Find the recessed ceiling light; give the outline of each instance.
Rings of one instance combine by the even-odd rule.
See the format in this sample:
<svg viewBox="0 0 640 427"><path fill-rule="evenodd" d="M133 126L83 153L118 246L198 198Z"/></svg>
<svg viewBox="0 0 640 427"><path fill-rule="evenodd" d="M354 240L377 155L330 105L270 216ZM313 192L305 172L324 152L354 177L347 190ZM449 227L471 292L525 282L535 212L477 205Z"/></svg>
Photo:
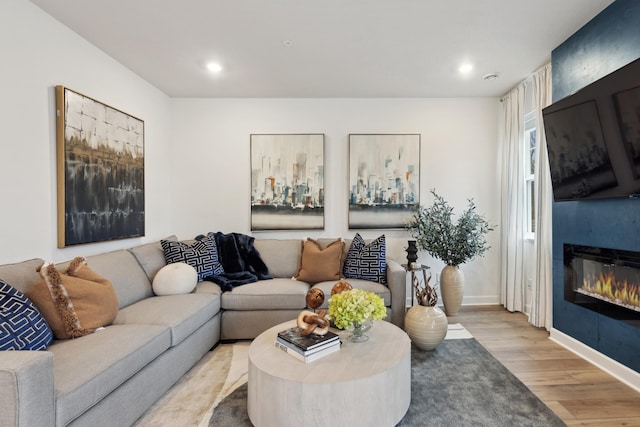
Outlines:
<svg viewBox="0 0 640 427"><path fill-rule="evenodd" d="M486 81L490 81L495 80L499 78L499 73L495 72L490 72L492 73L488 73L483 76L482 79Z"/></svg>
<svg viewBox="0 0 640 427"><path fill-rule="evenodd" d="M282 43L284 47L293 47L293 41L289 40L284 40Z"/></svg>
<svg viewBox="0 0 640 427"><path fill-rule="evenodd" d="M220 64L216 62L211 62L207 64L207 69L212 72L214 73L218 73L222 71L223 68L222 68L221 64Z"/></svg>
<svg viewBox="0 0 640 427"><path fill-rule="evenodd" d="M463 74L467 74L471 72L473 69L473 64L469 63L465 63L459 66L459 72Z"/></svg>

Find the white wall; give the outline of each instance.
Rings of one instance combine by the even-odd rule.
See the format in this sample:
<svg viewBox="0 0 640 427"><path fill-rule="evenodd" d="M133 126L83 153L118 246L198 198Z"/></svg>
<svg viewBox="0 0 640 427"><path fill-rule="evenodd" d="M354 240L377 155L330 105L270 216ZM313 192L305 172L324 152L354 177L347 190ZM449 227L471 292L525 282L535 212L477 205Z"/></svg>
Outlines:
<svg viewBox="0 0 640 427"><path fill-rule="evenodd" d="M421 133L421 199L425 204L432 201L429 189L434 188L460 212L466 207L467 198L475 198L479 212L485 214L493 224L499 224L499 171L497 135L499 103L495 98L441 98L433 99L172 99L173 110L171 210L173 231L181 238L190 238L210 231L239 232L261 237L351 237L356 232L348 230L347 213L348 191L348 133ZM250 133L325 133L325 231L250 232L250 161L249 138ZM499 284L499 234L496 230L489 237L492 250L485 256L462 266L467 282L464 303L497 303ZM388 239L390 256L405 261L404 249L408 235L403 230L369 230L359 232L366 238L385 233ZM423 254L421 260L432 267L435 276L444 265Z"/></svg>
<svg viewBox="0 0 640 427"><path fill-rule="evenodd" d="M0 121L3 131L0 146L0 197L3 202L0 224L0 264L36 257L58 261L152 241L174 233L185 239L207 231L241 232L250 234L249 172L249 134L254 133L325 133L326 208L325 230L252 233L258 237L353 236L347 225L347 205L348 133L420 133L422 137L421 168L421 193L423 202L430 202L429 188L436 188L459 212L466 207L466 198L475 198L479 211L499 226L499 198L497 146L498 100L493 98L454 99L171 99L30 3L22 0L3 0L0 4L0 50L3 54L1 73L4 99L0 106ZM54 85L63 85L145 120L146 237L56 249L56 198ZM499 271L498 231L488 236L493 249L485 256L463 266L467 279L465 303L497 303ZM403 230L370 230L360 232L366 238L387 234L390 255L404 261L407 235ZM435 275L443 265L423 254L420 261L432 266Z"/></svg>
<svg viewBox="0 0 640 427"><path fill-rule="evenodd" d="M0 51L2 55L0 74L2 101L0 105L0 158L3 162L0 166L0 264L36 257L56 261L66 260L77 255L89 255L160 238L171 232L166 191L170 181L167 172L170 136L170 98L109 57L29 2L22 0L1 0L0 5ZM57 249L56 207L55 132L55 85L63 85L145 120L146 237L112 242Z"/></svg>

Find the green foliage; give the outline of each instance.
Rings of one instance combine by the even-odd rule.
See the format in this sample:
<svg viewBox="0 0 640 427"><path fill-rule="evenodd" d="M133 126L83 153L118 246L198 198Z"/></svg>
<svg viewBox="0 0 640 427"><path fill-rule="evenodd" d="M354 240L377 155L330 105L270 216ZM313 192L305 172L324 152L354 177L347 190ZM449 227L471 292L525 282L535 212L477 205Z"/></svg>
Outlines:
<svg viewBox="0 0 640 427"><path fill-rule="evenodd" d="M362 323L369 319L380 320L386 318L386 310L383 299L375 293L359 289L353 289L333 295L329 301L328 314L339 329L347 329L356 321Z"/></svg>
<svg viewBox="0 0 640 427"><path fill-rule="evenodd" d="M428 207L418 206L407 224L406 228L415 239L417 247L449 265L456 266L466 262L477 256L481 256L490 248L486 240L486 235L489 231L493 231L495 227L490 225L487 220L476 212L476 206L473 199L469 199L467 210L462 213L456 222L453 221L453 210L443 197L439 195L432 188L431 193L434 197L434 203Z"/></svg>

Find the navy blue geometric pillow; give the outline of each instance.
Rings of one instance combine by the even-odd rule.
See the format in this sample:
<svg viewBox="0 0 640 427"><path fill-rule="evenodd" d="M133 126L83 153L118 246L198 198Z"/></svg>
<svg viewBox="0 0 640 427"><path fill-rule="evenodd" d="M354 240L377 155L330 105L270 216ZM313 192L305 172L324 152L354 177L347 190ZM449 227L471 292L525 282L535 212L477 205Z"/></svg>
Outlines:
<svg viewBox="0 0 640 427"><path fill-rule="evenodd" d="M163 240L161 242L166 263L184 262L195 268L198 274L198 280L200 281L207 277L220 275L224 273L224 269L220 262L217 248L214 238L205 237L200 240L197 240L190 245L182 242Z"/></svg>
<svg viewBox="0 0 640 427"><path fill-rule="evenodd" d="M386 242L384 234L380 236L369 244L365 244L364 240L357 232L346 255L343 270L344 278L351 278L367 280L377 282L382 284L386 284Z"/></svg>
<svg viewBox="0 0 640 427"><path fill-rule="evenodd" d="M30 300L22 293L5 282L0 279L0 350L44 350L50 345L53 340L53 333L45 319Z"/></svg>

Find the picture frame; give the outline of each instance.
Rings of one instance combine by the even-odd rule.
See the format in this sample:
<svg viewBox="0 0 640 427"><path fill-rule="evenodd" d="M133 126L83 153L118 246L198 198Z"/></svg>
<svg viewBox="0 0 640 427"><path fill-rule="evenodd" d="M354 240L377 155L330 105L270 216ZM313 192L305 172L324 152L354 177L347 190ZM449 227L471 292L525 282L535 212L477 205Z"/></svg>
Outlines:
<svg viewBox="0 0 640 427"><path fill-rule="evenodd" d="M420 156L421 134L349 134L349 197L348 224L350 229L391 229L404 228L414 209L420 203Z"/></svg>
<svg viewBox="0 0 640 427"><path fill-rule="evenodd" d="M69 246L145 236L144 137L144 121L127 113L60 85L55 87L56 97L56 143L58 248Z"/></svg>
<svg viewBox="0 0 640 427"><path fill-rule="evenodd" d="M324 202L325 198L324 179L324 134L250 134L251 165L251 231L324 229Z"/></svg>

